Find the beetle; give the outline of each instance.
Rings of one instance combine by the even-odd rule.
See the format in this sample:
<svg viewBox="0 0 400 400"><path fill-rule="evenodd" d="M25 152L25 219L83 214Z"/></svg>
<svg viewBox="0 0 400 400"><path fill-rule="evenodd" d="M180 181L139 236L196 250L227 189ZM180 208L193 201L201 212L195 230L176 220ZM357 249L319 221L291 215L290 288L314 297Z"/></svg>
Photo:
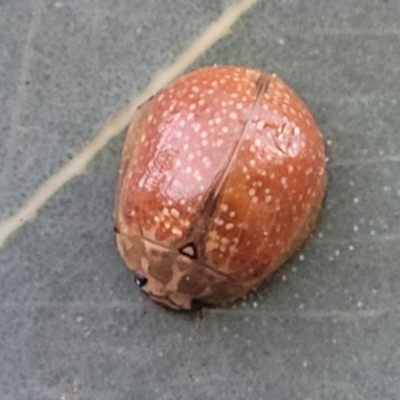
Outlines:
<svg viewBox="0 0 400 400"><path fill-rule="evenodd" d="M190 309L194 300L219 305L244 297L289 258L307 239L315 227L326 189L326 168L323 138L314 118L302 100L276 75L240 66L217 65L192 71L163 89L139 108L129 126L121 158L114 216L118 249L129 268L135 272L135 282L156 302L171 309Z"/></svg>

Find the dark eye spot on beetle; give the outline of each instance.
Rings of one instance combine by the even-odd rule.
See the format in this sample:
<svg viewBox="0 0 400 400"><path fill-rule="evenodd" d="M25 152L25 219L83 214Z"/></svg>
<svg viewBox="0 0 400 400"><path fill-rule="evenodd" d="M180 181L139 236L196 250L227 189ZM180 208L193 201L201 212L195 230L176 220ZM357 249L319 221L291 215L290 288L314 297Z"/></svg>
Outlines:
<svg viewBox="0 0 400 400"><path fill-rule="evenodd" d="M138 273L134 273L134 280L137 286L139 287L143 287L147 283L148 279L144 276Z"/></svg>
<svg viewBox="0 0 400 400"><path fill-rule="evenodd" d="M190 243L189 243L177 250L181 253L181 254L193 259L197 259L197 249L194 243L192 242Z"/></svg>

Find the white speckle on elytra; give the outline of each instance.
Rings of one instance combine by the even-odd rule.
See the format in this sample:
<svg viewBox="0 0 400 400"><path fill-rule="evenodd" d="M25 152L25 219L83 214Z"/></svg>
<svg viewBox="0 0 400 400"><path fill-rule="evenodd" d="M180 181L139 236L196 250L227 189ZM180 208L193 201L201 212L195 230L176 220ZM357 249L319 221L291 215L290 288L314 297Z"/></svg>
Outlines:
<svg viewBox="0 0 400 400"><path fill-rule="evenodd" d="M208 141L204 139L203 141L202 139L202 143L201 141L202 146L206 147L208 145Z"/></svg>
<svg viewBox="0 0 400 400"><path fill-rule="evenodd" d="M251 188L248 193L251 197L255 195L256 192L254 188Z"/></svg>
<svg viewBox="0 0 400 400"><path fill-rule="evenodd" d="M238 119L236 118L238 117L236 112L231 112L229 115L230 118L234 120Z"/></svg>
<svg viewBox="0 0 400 400"><path fill-rule="evenodd" d="M224 223L225 222L221 219L217 218L214 220L214 223L218 226L222 226Z"/></svg>
<svg viewBox="0 0 400 400"><path fill-rule="evenodd" d="M218 139L216 142L216 146L219 147L221 147L223 143L223 140L222 139Z"/></svg>
<svg viewBox="0 0 400 400"><path fill-rule="evenodd" d="M194 154L192 153L191 153L188 155L188 159L191 160L195 159L194 158Z"/></svg>
<svg viewBox="0 0 400 400"><path fill-rule="evenodd" d="M232 223L227 223L225 226L226 230L231 230L234 226L234 224Z"/></svg>
<svg viewBox="0 0 400 400"><path fill-rule="evenodd" d="M216 124L220 124L222 120L221 117L216 117L214 121L215 123Z"/></svg>
<svg viewBox="0 0 400 400"><path fill-rule="evenodd" d="M182 234L182 230L178 228L174 227L172 230L172 232L174 235L181 236Z"/></svg>
<svg viewBox="0 0 400 400"><path fill-rule="evenodd" d="M225 212L228 211L228 205L224 203L222 205L221 203L220 209L221 207L221 211Z"/></svg>
<svg viewBox="0 0 400 400"><path fill-rule="evenodd" d="M227 126L224 126L222 129L222 130L224 133L228 133L229 130Z"/></svg>
<svg viewBox="0 0 400 400"><path fill-rule="evenodd" d="M208 134L207 131L203 131L200 136L202 139L206 138Z"/></svg>
<svg viewBox="0 0 400 400"><path fill-rule="evenodd" d="M257 129L264 129L265 125L266 125L265 121L258 121L256 127L257 125Z"/></svg>
<svg viewBox="0 0 400 400"><path fill-rule="evenodd" d="M184 144L183 146L183 150L186 151L188 150L189 146L188 144Z"/></svg>
<svg viewBox="0 0 400 400"><path fill-rule="evenodd" d="M265 202L267 203L271 202L272 198L272 196L271 195L267 195L265 198Z"/></svg>
<svg viewBox="0 0 400 400"><path fill-rule="evenodd" d="M281 183L284 188L287 188L288 186L287 179L286 177L282 177L281 179Z"/></svg>
<svg viewBox="0 0 400 400"><path fill-rule="evenodd" d="M208 168L211 166L211 163L209 158L205 156L205 157L202 158L202 160L205 166Z"/></svg>
<svg viewBox="0 0 400 400"><path fill-rule="evenodd" d="M254 167L256 162L254 159L251 159L249 162L250 166Z"/></svg>
<svg viewBox="0 0 400 400"><path fill-rule="evenodd" d="M188 166L185 171L186 171L187 174L190 174L192 172L192 168L189 166Z"/></svg>
<svg viewBox="0 0 400 400"><path fill-rule="evenodd" d="M180 217L180 214L178 210L174 208L172 209L171 209L170 213L173 217L177 219L178 218Z"/></svg>
<svg viewBox="0 0 400 400"><path fill-rule="evenodd" d="M195 123L192 125L194 132L198 132L200 131L200 127L201 127L199 123Z"/></svg>

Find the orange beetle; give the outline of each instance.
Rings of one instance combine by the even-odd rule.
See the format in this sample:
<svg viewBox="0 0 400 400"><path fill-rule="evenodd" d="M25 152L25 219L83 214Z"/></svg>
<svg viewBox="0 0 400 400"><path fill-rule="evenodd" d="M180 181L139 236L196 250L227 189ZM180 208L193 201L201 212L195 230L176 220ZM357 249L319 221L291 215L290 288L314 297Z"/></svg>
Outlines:
<svg viewBox="0 0 400 400"><path fill-rule="evenodd" d="M135 272L136 282L156 302L173 309L190 309L194 300L212 304L222 304L242 297L278 268L309 236L315 226L324 195L326 184L325 154L322 136L310 112L296 94L275 75L258 70L235 66L214 66L192 71L158 93L139 108L129 128L121 159L115 213L115 221L118 248L128 267Z"/></svg>

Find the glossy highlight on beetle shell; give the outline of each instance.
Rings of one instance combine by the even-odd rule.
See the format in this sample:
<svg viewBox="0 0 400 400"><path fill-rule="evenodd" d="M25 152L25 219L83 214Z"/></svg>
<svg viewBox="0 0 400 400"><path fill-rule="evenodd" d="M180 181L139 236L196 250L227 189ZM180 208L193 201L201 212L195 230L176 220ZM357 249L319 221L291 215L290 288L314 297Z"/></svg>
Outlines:
<svg viewBox="0 0 400 400"><path fill-rule="evenodd" d="M142 105L138 110L129 128L121 159L115 213L118 248L128 267L134 271L142 289L156 302L173 309L190 309L193 300L216 304L222 304L243 296L279 267L308 237L315 226L325 191L326 179L324 146L321 134L312 116L304 104L293 91L274 75L257 70L233 66L214 66L197 70L179 79Z"/></svg>

